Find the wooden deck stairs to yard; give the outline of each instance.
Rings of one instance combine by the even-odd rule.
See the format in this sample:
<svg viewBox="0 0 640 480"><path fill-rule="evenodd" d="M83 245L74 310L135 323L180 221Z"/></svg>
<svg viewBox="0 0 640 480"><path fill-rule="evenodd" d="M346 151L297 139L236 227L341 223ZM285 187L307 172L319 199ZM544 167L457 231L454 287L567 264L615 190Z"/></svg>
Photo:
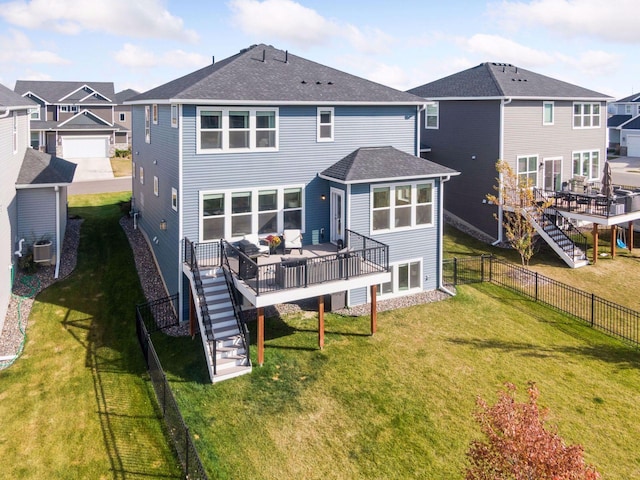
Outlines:
<svg viewBox="0 0 640 480"><path fill-rule="evenodd" d="M534 215L528 214L529 220L533 225L540 236L560 257L560 258L572 268L578 268L589 264L586 252L575 244L573 240L557 225L552 221L550 216L546 214L538 215Z"/></svg>

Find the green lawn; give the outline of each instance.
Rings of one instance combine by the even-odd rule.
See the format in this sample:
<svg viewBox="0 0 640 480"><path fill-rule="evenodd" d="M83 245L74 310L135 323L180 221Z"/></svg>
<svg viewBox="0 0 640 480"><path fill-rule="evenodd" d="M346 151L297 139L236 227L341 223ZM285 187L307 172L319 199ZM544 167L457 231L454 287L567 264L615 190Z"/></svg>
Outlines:
<svg viewBox="0 0 640 480"><path fill-rule="evenodd" d="M267 320L265 364L250 375L212 385L208 383L199 340L157 338L159 349L173 354L161 356L206 467L214 478L298 478L313 479L336 478L461 478L469 442L480 434L472 416L477 394L492 402L504 381L517 383L524 399L527 381L536 381L541 393L540 403L551 409L551 419L567 442L584 444L587 461L595 463L605 478L634 478L640 476L640 457L635 450L640 433L640 376L638 351L498 288L488 285L461 287L457 296L447 301L380 313L377 334L368 336L368 319L327 315L325 350L317 350L316 320L307 314Z"/></svg>
<svg viewBox="0 0 640 480"><path fill-rule="evenodd" d="M61 478L94 479L180 478L180 473L163 431L158 413L150 400L152 393L147 378L144 362L135 337L134 304L144 300L127 240L118 222L120 214L117 202L129 198L130 193L70 197L71 213L84 217L77 269L69 278L53 285L38 296L30 315L24 354L12 367L0 372L0 456L2 464L0 477L26 479Z"/></svg>

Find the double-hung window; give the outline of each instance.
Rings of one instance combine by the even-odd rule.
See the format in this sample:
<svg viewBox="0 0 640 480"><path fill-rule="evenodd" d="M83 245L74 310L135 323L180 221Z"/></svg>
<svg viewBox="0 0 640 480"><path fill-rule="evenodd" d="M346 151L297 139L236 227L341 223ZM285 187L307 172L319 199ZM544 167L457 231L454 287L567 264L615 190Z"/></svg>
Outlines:
<svg viewBox="0 0 640 480"><path fill-rule="evenodd" d="M217 107L197 107L197 153L212 153L254 150L273 150L277 148L278 140L278 109L269 108L232 109Z"/></svg>
<svg viewBox="0 0 640 480"><path fill-rule="evenodd" d="M145 105L145 142L149 144L150 142L150 116L151 114L149 105Z"/></svg>
<svg viewBox="0 0 640 480"><path fill-rule="evenodd" d="M334 108L328 107L323 108L317 108L317 142L329 142L334 140Z"/></svg>
<svg viewBox="0 0 640 480"><path fill-rule="evenodd" d="M157 104L153 104L152 108L152 112L153 124L158 124L158 106Z"/></svg>
<svg viewBox="0 0 640 480"><path fill-rule="evenodd" d="M178 105L172 103L171 108L171 127L173 128L177 128L178 126Z"/></svg>
<svg viewBox="0 0 640 480"><path fill-rule="evenodd" d="M517 164L518 170L517 172L519 185L530 187L535 187L537 184L538 162L538 158L537 154L532 156L519 156L517 159Z"/></svg>
<svg viewBox="0 0 640 480"><path fill-rule="evenodd" d="M573 105L573 128L600 128L600 103L589 103L575 102Z"/></svg>
<svg viewBox="0 0 640 480"><path fill-rule="evenodd" d="M429 226L433 224L433 182L409 183L374 186L371 192L372 197L371 228L373 232L379 232Z"/></svg>
<svg viewBox="0 0 640 480"><path fill-rule="evenodd" d="M426 104L425 113L425 128L430 129L439 129L439 104L440 103L436 102Z"/></svg>
<svg viewBox="0 0 640 480"><path fill-rule="evenodd" d="M119 121L122 122L126 121L126 113L122 112L120 112L119 115Z"/></svg>
<svg viewBox="0 0 640 480"><path fill-rule="evenodd" d="M202 241L216 240L221 238L234 239L240 238L246 234L257 233L263 236L280 233L285 229L302 229L303 209L303 188L295 186L290 187L250 188L235 191L206 192L201 194Z"/></svg>
<svg viewBox="0 0 640 480"><path fill-rule="evenodd" d="M544 101L543 104L543 125L554 125L554 101Z"/></svg>
<svg viewBox="0 0 640 480"><path fill-rule="evenodd" d="M591 180L598 179L600 174L600 168L599 153L598 149L593 151L585 151L573 152L573 174L586 177L586 178Z"/></svg>

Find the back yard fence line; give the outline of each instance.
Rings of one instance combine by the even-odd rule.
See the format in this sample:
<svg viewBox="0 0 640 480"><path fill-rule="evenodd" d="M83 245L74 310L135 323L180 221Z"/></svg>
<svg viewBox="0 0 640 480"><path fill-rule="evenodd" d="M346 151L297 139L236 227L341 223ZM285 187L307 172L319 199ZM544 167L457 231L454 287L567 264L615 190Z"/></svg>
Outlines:
<svg viewBox="0 0 640 480"><path fill-rule="evenodd" d="M147 366L158 404L162 414L166 429L171 439L183 470L184 478L208 480L207 475L192 440L189 429L186 425L162 367L152 342L150 334L156 331L178 325L178 320L175 314L177 295L136 306L136 332Z"/></svg>
<svg viewBox="0 0 640 480"><path fill-rule="evenodd" d="M445 285L454 286L473 283L490 282L510 290L576 318L605 333L631 343L636 346L640 346L640 312L628 308L545 276L521 266L510 263L490 255L483 256L447 259L443 261L443 278Z"/></svg>

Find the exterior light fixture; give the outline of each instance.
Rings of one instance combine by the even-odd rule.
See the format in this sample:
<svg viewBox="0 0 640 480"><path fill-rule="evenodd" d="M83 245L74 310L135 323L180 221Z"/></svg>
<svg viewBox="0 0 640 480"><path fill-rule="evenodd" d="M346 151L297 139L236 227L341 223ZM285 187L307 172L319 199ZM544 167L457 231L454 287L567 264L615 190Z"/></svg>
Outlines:
<svg viewBox="0 0 640 480"><path fill-rule="evenodd" d="M326 200L326 196L325 194L321 194L321 197L320 197L322 201Z"/></svg>
<svg viewBox="0 0 640 480"><path fill-rule="evenodd" d="M164 219L163 218L160 222L160 230L164 231L167 230L167 221Z"/></svg>

